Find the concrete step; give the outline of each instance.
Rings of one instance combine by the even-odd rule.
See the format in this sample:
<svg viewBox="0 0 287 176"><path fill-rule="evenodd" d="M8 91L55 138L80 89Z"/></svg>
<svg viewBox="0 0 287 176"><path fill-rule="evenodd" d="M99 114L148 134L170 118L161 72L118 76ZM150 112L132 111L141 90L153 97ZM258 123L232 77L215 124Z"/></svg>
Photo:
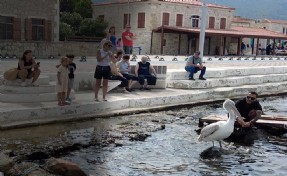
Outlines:
<svg viewBox="0 0 287 176"><path fill-rule="evenodd" d="M55 92L51 93L45 93L27 94L6 94L0 93L0 98L1 102L10 103L36 103L45 102L58 101L57 97L57 93ZM71 91L71 98L74 99L75 95L74 96L74 91Z"/></svg>
<svg viewBox="0 0 287 176"><path fill-rule="evenodd" d="M274 82L278 82L287 81L287 73L285 74L278 74L260 75L240 76L233 77L219 78L209 78L206 80L200 80L196 79L195 81L193 80L168 80L167 85L168 88L185 89L205 89L217 87L231 87L254 84L260 84Z"/></svg>
<svg viewBox="0 0 287 176"><path fill-rule="evenodd" d="M81 119L81 120L95 116L101 113L117 113L121 110L131 108L137 108L133 110L148 108L148 109L166 106L170 106L184 104L189 104L193 102L223 100L227 98L240 98L246 95L249 91L255 91L262 95L273 95L287 92L287 81L283 82L277 83L268 83L257 85L247 85L236 87L225 87L210 89L192 90L194 91L186 90L178 90L172 89L158 90L154 90L154 92L142 92L140 97L138 94L121 94L117 96L110 95L110 98L108 102L96 102L91 98L94 92L82 93L71 106L58 107L56 102L51 102L40 104L33 103L26 105L22 105L16 104L16 107L10 106L13 104L6 104L7 107L1 108L0 106L0 128L8 128L12 126L36 125L59 121Z"/></svg>
<svg viewBox="0 0 287 176"><path fill-rule="evenodd" d="M42 75L38 78L37 83L40 85L48 85L49 83L49 77L47 76ZM10 81L6 80L4 81L4 85L11 86L20 86L22 81L19 79L14 80L16 81ZM31 84L32 80L33 79L27 79L26 82L27 84Z"/></svg>
<svg viewBox="0 0 287 176"><path fill-rule="evenodd" d="M212 69L207 68L206 73L204 77L209 78L219 78L235 76L254 75L280 74L287 73L287 66L279 66L273 67L275 66L271 67L261 67L249 68L251 67L245 68L210 68ZM189 73L184 70L184 68L182 69L176 69L168 70L167 75L167 79L172 80L188 80L189 76ZM198 73L194 74L194 78L198 78L200 72L196 72Z"/></svg>
<svg viewBox="0 0 287 176"><path fill-rule="evenodd" d="M50 93L54 93L55 91L55 85L41 85L38 87L28 87L10 86L6 86L2 85L1 87L0 85L0 93L7 94L33 94Z"/></svg>

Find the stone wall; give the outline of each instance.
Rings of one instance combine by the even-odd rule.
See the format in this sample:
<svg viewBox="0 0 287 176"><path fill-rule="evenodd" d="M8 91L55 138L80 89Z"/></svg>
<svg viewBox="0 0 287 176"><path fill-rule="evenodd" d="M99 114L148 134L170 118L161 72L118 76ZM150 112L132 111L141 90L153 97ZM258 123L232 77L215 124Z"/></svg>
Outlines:
<svg viewBox="0 0 287 176"><path fill-rule="evenodd" d="M21 20L21 40L24 41L25 39L25 20L31 18L36 18L43 19L51 21L52 32L51 37L52 35L52 41L58 41L59 35L59 0L21 0L1 0L0 7L0 15L9 17L20 18Z"/></svg>
<svg viewBox="0 0 287 176"><path fill-rule="evenodd" d="M143 50L142 51L143 54L150 54L151 32L152 30L157 28L162 25L162 14L165 12L170 14L169 21L169 26L176 26L176 14L183 14L183 27L191 27L191 21L190 17L193 15L201 16L201 6L195 5L186 4L155 1L146 1L142 2L133 2L128 5L127 3L121 4L120 3L114 4L98 5L93 6L93 17L95 18L100 15L104 15L104 19L109 22L110 26L115 26L116 30L116 36L120 38L123 31L124 21L124 14L129 12L131 15L130 23L131 25L131 31L136 35L136 39L134 41L134 46L141 46ZM228 9L208 7L208 11L207 20L210 16L215 17L215 28L218 29L220 28L220 18L226 18L226 27L227 29L231 27L231 21L233 17L233 9ZM178 34L165 34L164 38L166 39L166 46L164 46L164 54L172 54L177 53L178 49ZM152 54L160 54L160 34L154 34L153 39ZM188 44L187 39L187 35L182 35L181 41L182 41L180 54L186 54ZM137 28L138 20L138 13L142 13L145 12L145 28ZM200 20L199 25L200 27Z"/></svg>
<svg viewBox="0 0 287 176"><path fill-rule="evenodd" d="M1 42L0 45L0 54L5 57L7 53L10 57L14 55L15 55L19 57L22 56L23 52L28 49L32 50L34 55L38 58L42 59L48 58L51 54L55 57L59 56L63 56L67 54L67 53L71 53L75 55L76 56L95 56L96 54L96 48L98 47L99 43L76 42Z"/></svg>

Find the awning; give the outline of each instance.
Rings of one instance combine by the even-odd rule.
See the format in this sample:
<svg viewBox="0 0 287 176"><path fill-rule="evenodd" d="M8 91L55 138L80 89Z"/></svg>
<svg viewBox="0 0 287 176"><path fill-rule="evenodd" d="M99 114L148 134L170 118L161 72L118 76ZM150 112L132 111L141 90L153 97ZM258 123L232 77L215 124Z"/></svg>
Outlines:
<svg viewBox="0 0 287 176"><path fill-rule="evenodd" d="M248 37L253 38L274 39L283 39L287 40L287 35L285 34L280 33L264 29L259 28L255 28L243 27L232 26L231 29L224 29L226 30L220 29L206 29L205 31L205 35L208 36L223 36L247 38ZM168 33L195 34L199 34L201 29L197 28L176 27L170 26L161 26L157 28L152 31L156 33L161 33L163 29L163 33Z"/></svg>

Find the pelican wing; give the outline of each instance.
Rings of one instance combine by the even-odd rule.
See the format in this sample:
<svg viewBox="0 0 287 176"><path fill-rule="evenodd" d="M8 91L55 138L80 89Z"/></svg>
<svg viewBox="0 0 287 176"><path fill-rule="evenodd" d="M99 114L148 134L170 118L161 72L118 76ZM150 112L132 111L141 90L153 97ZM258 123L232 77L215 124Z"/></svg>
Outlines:
<svg viewBox="0 0 287 176"><path fill-rule="evenodd" d="M205 138L211 135L219 129L219 125L215 123L213 124L211 124L206 126L202 129L199 138L198 136L198 141L200 141Z"/></svg>

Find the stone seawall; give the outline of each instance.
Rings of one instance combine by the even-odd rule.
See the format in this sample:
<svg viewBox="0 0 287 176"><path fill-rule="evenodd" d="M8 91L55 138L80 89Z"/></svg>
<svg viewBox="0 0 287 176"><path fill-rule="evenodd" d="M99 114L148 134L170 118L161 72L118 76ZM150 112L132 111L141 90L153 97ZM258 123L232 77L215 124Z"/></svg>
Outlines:
<svg viewBox="0 0 287 176"><path fill-rule="evenodd" d="M49 58L49 56L59 57L67 54L70 53L74 54L76 56L95 56L96 50L99 44L100 43L94 42L42 42L1 42L0 45L0 53L4 58L7 54L10 58L14 55L18 56L16 57L21 57L24 51L28 49L32 50L34 55L38 58L43 59Z"/></svg>

